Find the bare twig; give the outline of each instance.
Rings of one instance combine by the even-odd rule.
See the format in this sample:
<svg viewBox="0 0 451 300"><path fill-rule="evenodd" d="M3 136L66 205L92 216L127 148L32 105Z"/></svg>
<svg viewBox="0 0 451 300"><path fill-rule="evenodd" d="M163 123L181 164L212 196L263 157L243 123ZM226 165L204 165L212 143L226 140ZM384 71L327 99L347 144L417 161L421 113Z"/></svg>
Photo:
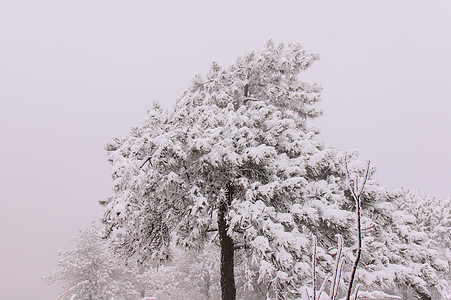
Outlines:
<svg viewBox="0 0 451 300"><path fill-rule="evenodd" d="M56 300L60 300L61 299L73 290L82 285L88 282L88 280L84 280L86 281L83 281L70 288L67 290L56 299Z"/></svg>
<svg viewBox="0 0 451 300"><path fill-rule="evenodd" d="M313 281L312 285L313 289L313 300L316 300L316 254L317 240L316 236L313 235L313 252L312 265Z"/></svg>
<svg viewBox="0 0 451 300"><path fill-rule="evenodd" d="M339 289L338 289L340 284L341 276L345 259L343 258L340 262L339 271L337 279L337 286L335 292L335 294L333 300L336 300L337 298Z"/></svg>
<svg viewBox="0 0 451 300"><path fill-rule="evenodd" d="M349 300L351 296L352 288L353 283L360 258L362 249L362 240L361 217L361 197L363 193L364 188L369 176L370 165L370 161L368 161L365 176L363 182L361 186L359 186L359 176L357 176L356 180L352 186L351 185L350 173L349 171L347 158L345 156L345 162L346 174L348 182L349 188L351 192L355 202L356 208L357 224L358 234L358 246L356 256L352 270L350 279L347 293L346 300ZM357 289L356 295L358 291Z"/></svg>
<svg viewBox="0 0 451 300"><path fill-rule="evenodd" d="M150 161L151 157L150 156L146 158L142 164L141 163L140 169L142 169L147 162L152 163Z"/></svg>
<svg viewBox="0 0 451 300"><path fill-rule="evenodd" d="M356 289L355 294L354 300L357 300L358 296L359 288L360 290L361 285L358 285Z"/></svg>
<svg viewBox="0 0 451 300"><path fill-rule="evenodd" d="M370 230L371 229L375 228L376 224L374 222L373 224L366 228L363 228L362 231Z"/></svg>
<svg viewBox="0 0 451 300"><path fill-rule="evenodd" d="M320 288L318 298L320 298L322 293L323 293L324 290L327 282L328 282L329 278L331 275L329 272L324 279L322 284Z"/></svg>
<svg viewBox="0 0 451 300"><path fill-rule="evenodd" d="M330 292L330 298L331 300L335 300L336 296L337 296L338 292L339 283L341 275L341 270L343 266L342 256L343 248L343 237L339 234L337 234L338 241L337 258L336 256L335 268L333 276L333 279Z"/></svg>

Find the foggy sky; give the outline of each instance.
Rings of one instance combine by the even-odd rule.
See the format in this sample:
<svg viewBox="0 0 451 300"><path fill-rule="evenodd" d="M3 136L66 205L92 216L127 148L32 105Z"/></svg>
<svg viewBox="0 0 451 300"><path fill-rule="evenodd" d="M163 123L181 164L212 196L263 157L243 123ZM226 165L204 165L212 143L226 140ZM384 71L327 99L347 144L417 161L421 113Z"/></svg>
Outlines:
<svg viewBox="0 0 451 300"><path fill-rule="evenodd" d="M141 124L154 99L168 109L188 86L195 74L205 74L213 60L225 67L246 52L262 48L270 37L276 42L300 42L307 51L321 54L321 60L303 75L304 80L320 83L324 87L322 107L324 115L312 124L321 129L326 143L345 149L355 148L378 168L377 177L381 183L392 188L406 187L443 197L451 195L451 122L449 117L451 88L451 1L173 1L169 2L100 0L49 0L33 1L1 0L0 5L0 202L0 276L2 299L56 299L58 287L49 287L39 279L57 267L57 251L71 248L69 238L101 216L98 200L110 193L110 173L103 145L114 137L127 134L131 126Z"/></svg>

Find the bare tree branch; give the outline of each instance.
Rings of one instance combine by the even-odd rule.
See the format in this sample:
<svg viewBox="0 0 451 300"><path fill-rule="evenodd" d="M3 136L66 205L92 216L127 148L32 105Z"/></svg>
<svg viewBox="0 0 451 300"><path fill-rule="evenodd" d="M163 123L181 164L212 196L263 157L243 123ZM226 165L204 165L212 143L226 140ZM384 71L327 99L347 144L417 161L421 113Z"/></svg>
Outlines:
<svg viewBox="0 0 451 300"><path fill-rule="evenodd" d="M56 299L56 300L60 300L61 299L73 290L82 285L88 282L88 280L84 280L86 281L83 281L70 288L67 290Z"/></svg>
<svg viewBox="0 0 451 300"><path fill-rule="evenodd" d="M313 254L312 263L313 281L312 285L313 289L313 300L316 300L316 254L317 240L316 236L313 235Z"/></svg>
<svg viewBox="0 0 451 300"><path fill-rule="evenodd" d="M348 181L349 189L351 192L355 202L356 208L357 225L358 235L358 246L355 260L353 266L350 279L347 293L346 300L349 300L351 296L352 288L353 283L358 265L360 259L362 248L362 239L361 216L361 197L363 193L365 186L369 176L370 165L370 161L368 161L364 179L362 184L363 185L359 186L359 178L358 174L355 181L351 184L350 174L348 165L348 161L345 156L345 166L347 179ZM357 298L358 289L356 291L356 296Z"/></svg>
<svg viewBox="0 0 451 300"><path fill-rule="evenodd" d="M150 162L151 157L150 156L146 158L142 164L141 163L140 169L142 169L147 162L151 163Z"/></svg>

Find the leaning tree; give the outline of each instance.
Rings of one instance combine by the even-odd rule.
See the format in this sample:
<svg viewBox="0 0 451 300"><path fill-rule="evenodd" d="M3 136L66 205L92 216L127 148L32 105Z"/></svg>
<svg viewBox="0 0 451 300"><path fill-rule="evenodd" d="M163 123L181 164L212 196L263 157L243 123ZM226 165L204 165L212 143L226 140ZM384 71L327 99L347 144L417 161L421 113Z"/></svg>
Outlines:
<svg viewBox="0 0 451 300"><path fill-rule="evenodd" d="M345 241L343 252L349 261L354 261L356 237L353 198L347 187L344 157L348 157L350 173L363 175L366 165L355 152L345 152L325 145L316 130L308 126L308 120L321 114L313 105L320 100L320 86L301 81L299 75L318 59L317 55L308 54L299 44L279 45L269 41L264 49L246 54L225 70L215 63L205 77L195 76L191 87L180 97L172 110L165 111L155 104L141 127L133 128L127 137L115 139L106 146L112 167L114 193L100 202L105 208L103 220L110 238L123 254L141 261L171 259L171 244L197 250L213 240L220 246L221 299L236 299L234 266L239 262L249 288L257 286L266 288L269 298L296 299L300 287L311 279L311 234L317 237L317 275L322 278L333 266L333 249L336 245L335 234L340 233ZM421 239L411 241L419 255L412 259L405 250L406 236L411 230L408 223L394 222L393 213L397 208L391 203L401 194L388 191L376 182L371 169L362 200L363 251L356 280L368 286L388 286L394 283L412 287L427 300L429 296L429 286L434 284L436 254L430 252ZM343 280L351 280L345 272Z"/></svg>

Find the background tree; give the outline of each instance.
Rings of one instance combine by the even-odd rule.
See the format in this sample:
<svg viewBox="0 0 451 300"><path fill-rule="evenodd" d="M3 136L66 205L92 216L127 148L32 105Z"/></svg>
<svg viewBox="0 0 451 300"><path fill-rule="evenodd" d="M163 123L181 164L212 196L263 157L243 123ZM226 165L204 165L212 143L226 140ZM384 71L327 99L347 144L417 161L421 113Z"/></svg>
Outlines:
<svg viewBox="0 0 451 300"><path fill-rule="evenodd" d="M126 268L118 262L109 250L108 245L101 237L101 227L97 226L81 231L79 235L73 239L76 243L74 249L63 252L59 255L63 258L59 262L58 268L52 275L47 277L46 281L50 283L57 281L64 281L63 289L66 290L82 282L85 282L72 291L67 297L77 294L76 299L96 300L127 299L138 299L139 294L134 285L132 270Z"/></svg>
<svg viewBox="0 0 451 300"><path fill-rule="evenodd" d="M111 299L138 300L147 296L159 299L216 299L220 296L219 287L219 265L216 258L218 250L215 245L207 245L202 252L182 251L178 249L173 249L173 258L171 262L160 266L151 264L145 265L138 265L133 262L125 263L123 258L116 255L106 240L101 237L102 229L97 225L81 232L74 240L76 244L74 249L62 253L58 268L52 275L45 278L48 283L59 281L64 281L64 291L70 290L62 299L68 299L75 295L75 299Z"/></svg>
<svg viewBox="0 0 451 300"><path fill-rule="evenodd" d="M151 296L161 300L170 299L204 299L202 300L218 299L220 294L219 289L219 265L215 259L218 249L207 246L202 252L183 251L179 249L173 249L173 256L171 262L159 266L147 267L136 277L142 287L144 287L146 296Z"/></svg>
<svg viewBox="0 0 451 300"><path fill-rule="evenodd" d="M310 239L313 232L318 238L318 276L324 276L333 267L334 234L342 233L345 243L343 251L350 261L354 261L355 246L354 202L347 187L344 157L348 156L350 172L363 176L367 167L356 152L345 152L325 145L317 130L307 126L307 120L321 115L312 105L320 100L320 86L300 81L299 74L310 66L319 57L306 53L298 44L278 45L268 42L264 50L247 54L225 70L214 63L206 77L196 76L192 85L177 102L173 110L165 112L155 104L142 126L133 128L129 136L114 140L106 146L113 169L114 194L100 202L105 208L103 221L111 238L121 253L140 262L147 260L165 261L171 258L171 243L190 249L201 249L217 231L220 250L220 266L222 299L236 299L234 266L238 264L243 269L247 288L266 288L267 297L282 299L294 298L300 293L298 288L310 278L311 244ZM363 256L355 279L368 285L387 286L395 283L412 287L427 300L433 279L427 274L435 274L432 262L438 258L433 255L421 262L413 261L402 248L403 234L396 225L394 200L402 196L379 185L373 176L374 168L369 171L369 176L362 199ZM415 240L417 250L426 251L427 247L422 240ZM413 231L409 224L401 230ZM422 270L425 266L428 270L426 275Z"/></svg>

